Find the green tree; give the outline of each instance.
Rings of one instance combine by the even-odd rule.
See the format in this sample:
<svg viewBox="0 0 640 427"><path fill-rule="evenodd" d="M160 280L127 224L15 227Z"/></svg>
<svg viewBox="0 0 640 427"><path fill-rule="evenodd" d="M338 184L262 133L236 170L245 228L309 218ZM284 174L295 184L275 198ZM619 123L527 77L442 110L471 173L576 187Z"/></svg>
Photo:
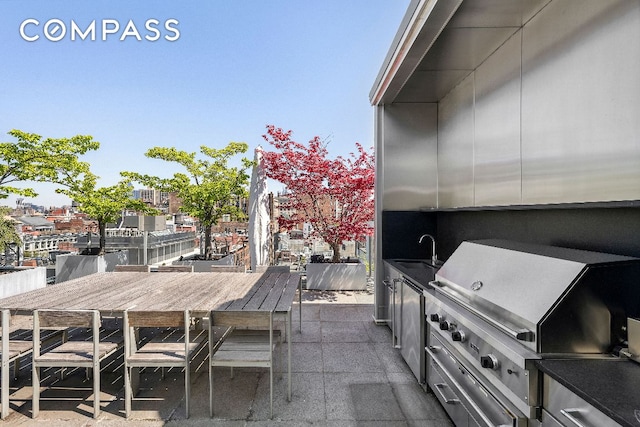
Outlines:
<svg viewBox="0 0 640 427"><path fill-rule="evenodd" d="M106 243L106 227L107 223L115 222L121 216L123 211L128 209L150 214L156 213L157 211L145 205L142 201L133 199L130 179L123 179L114 185L102 187L97 186L98 177L90 172L84 173L69 173L63 181L64 188L60 188L55 191L66 195L75 201L81 211L98 222L100 238L100 247L99 254L104 254Z"/></svg>
<svg viewBox="0 0 640 427"><path fill-rule="evenodd" d="M15 138L15 142L6 142L0 143L0 198L5 198L11 193L34 198L38 194L31 188L19 188L12 185L17 182L34 181L60 183L66 180L69 172L77 174L90 171L88 163L80 161L78 156L92 150L97 150L100 144L89 135L77 135L70 138L48 138L44 139L39 135L18 130L11 130L8 134Z"/></svg>
<svg viewBox="0 0 640 427"><path fill-rule="evenodd" d="M225 148L217 149L204 146L200 146L200 152L206 159L197 159L195 151L191 153L173 148L153 147L144 154L149 158L158 159L179 164L185 169L187 173L176 173L170 178L165 178L128 172L123 175L156 189L168 192L175 192L181 200L181 210L186 213L198 219L205 232L205 258L210 259L212 255L211 239L212 227L225 214L230 214L232 218L240 219L245 216L237 203L240 198L247 197L248 191L249 176L246 171L252 166L252 161L245 158L241 158L241 167L231 167L228 163L233 156L244 153L248 150L248 144L239 142L230 142Z"/></svg>
<svg viewBox="0 0 640 427"><path fill-rule="evenodd" d="M8 244L15 243L20 244L21 240L16 230L15 222L7 216L11 210L5 206L0 206L0 252L4 253L5 249Z"/></svg>

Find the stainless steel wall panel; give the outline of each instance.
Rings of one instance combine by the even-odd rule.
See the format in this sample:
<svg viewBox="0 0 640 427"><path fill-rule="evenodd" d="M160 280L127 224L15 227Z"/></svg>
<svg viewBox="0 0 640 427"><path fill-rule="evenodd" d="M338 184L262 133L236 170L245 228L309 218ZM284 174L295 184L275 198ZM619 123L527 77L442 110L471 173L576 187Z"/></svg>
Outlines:
<svg viewBox="0 0 640 427"><path fill-rule="evenodd" d="M498 48L520 28L517 27L499 27L495 28L448 28L443 31L437 41L426 55L417 70L466 70L470 72L477 68L488 56ZM455 49L450 48L455 45Z"/></svg>
<svg viewBox="0 0 640 427"><path fill-rule="evenodd" d="M476 0L472 1L465 1L460 7L449 23L447 27L475 27L479 28L488 27L521 27L525 23L547 3L552 0Z"/></svg>
<svg viewBox="0 0 640 427"><path fill-rule="evenodd" d="M473 75L471 75L455 88L439 103L438 118L438 200L440 208L469 207L474 205L473 184L473 142L474 124L473 113L474 99L473 94L474 90Z"/></svg>
<svg viewBox="0 0 640 427"><path fill-rule="evenodd" d="M433 208L437 206L437 104L419 103L421 104L393 104L384 107L383 130L384 150L382 194L382 209L389 210L415 210L423 208Z"/></svg>
<svg viewBox="0 0 640 427"><path fill-rule="evenodd" d="M640 198L640 93L640 1L618 0L598 1L565 0L552 2L530 21L523 29L522 125L523 203L527 204L627 200Z"/></svg>
<svg viewBox="0 0 640 427"><path fill-rule="evenodd" d="M413 74L411 79L405 85L397 96L396 101L400 103L413 102L429 102L436 103L441 99L453 88L472 72L468 70L438 70L424 71L416 70Z"/></svg>
<svg viewBox="0 0 640 427"><path fill-rule="evenodd" d="M486 61L478 69L475 74L475 112L474 165L475 205L483 206L521 204L521 161L520 138L520 120L521 62L520 58L521 44L521 37L519 32L510 39Z"/></svg>

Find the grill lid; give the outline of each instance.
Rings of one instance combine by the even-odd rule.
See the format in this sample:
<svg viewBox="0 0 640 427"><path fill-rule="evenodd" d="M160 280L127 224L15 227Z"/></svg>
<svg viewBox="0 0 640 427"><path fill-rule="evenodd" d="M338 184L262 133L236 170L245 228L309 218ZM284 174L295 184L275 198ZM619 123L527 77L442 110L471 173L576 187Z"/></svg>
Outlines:
<svg viewBox="0 0 640 427"><path fill-rule="evenodd" d="M578 284L589 268L597 266L604 267L624 263L640 261L640 259L623 256L564 248L520 243L500 240L464 241L441 268L436 275L436 283L446 287L469 305L499 322L507 323L515 329L522 328L535 332L537 327L554 309L568 292Z"/></svg>

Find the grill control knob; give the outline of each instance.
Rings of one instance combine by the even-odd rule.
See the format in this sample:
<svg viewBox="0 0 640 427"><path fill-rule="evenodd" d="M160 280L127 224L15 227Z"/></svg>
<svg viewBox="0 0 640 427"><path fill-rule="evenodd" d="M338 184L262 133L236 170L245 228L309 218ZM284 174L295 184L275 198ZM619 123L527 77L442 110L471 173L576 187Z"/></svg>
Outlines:
<svg viewBox="0 0 640 427"><path fill-rule="evenodd" d="M450 330L451 326L451 324L449 321L443 320L439 322L439 329L445 331L446 331Z"/></svg>
<svg viewBox="0 0 640 427"><path fill-rule="evenodd" d="M440 316L437 314L431 314L430 317L430 321L435 322L439 322L440 320Z"/></svg>
<svg viewBox="0 0 640 427"><path fill-rule="evenodd" d="M451 336L453 341L464 342L465 342L466 338L465 333L462 331L459 330L457 331L452 332Z"/></svg>
<svg viewBox="0 0 640 427"><path fill-rule="evenodd" d="M481 366L484 368L495 370L499 368L499 360L492 354L488 354L488 355L480 357Z"/></svg>

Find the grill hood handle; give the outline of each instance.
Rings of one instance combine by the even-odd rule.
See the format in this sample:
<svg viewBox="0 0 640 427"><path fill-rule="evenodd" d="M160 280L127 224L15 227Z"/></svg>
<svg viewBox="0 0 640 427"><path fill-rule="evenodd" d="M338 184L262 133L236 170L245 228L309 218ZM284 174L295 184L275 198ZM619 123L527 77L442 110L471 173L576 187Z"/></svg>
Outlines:
<svg viewBox="0 0 640 427"><path fill-rule="evenodd" d="M463 307L467 310L508 335L519 341L531 342L535 342L535 333L527 329L513 330L515 329L510 328L481 312L476 309L463 300L459 298L447 290L445 284L437 280L428 282L433 288L435 290Z"/></svg>

